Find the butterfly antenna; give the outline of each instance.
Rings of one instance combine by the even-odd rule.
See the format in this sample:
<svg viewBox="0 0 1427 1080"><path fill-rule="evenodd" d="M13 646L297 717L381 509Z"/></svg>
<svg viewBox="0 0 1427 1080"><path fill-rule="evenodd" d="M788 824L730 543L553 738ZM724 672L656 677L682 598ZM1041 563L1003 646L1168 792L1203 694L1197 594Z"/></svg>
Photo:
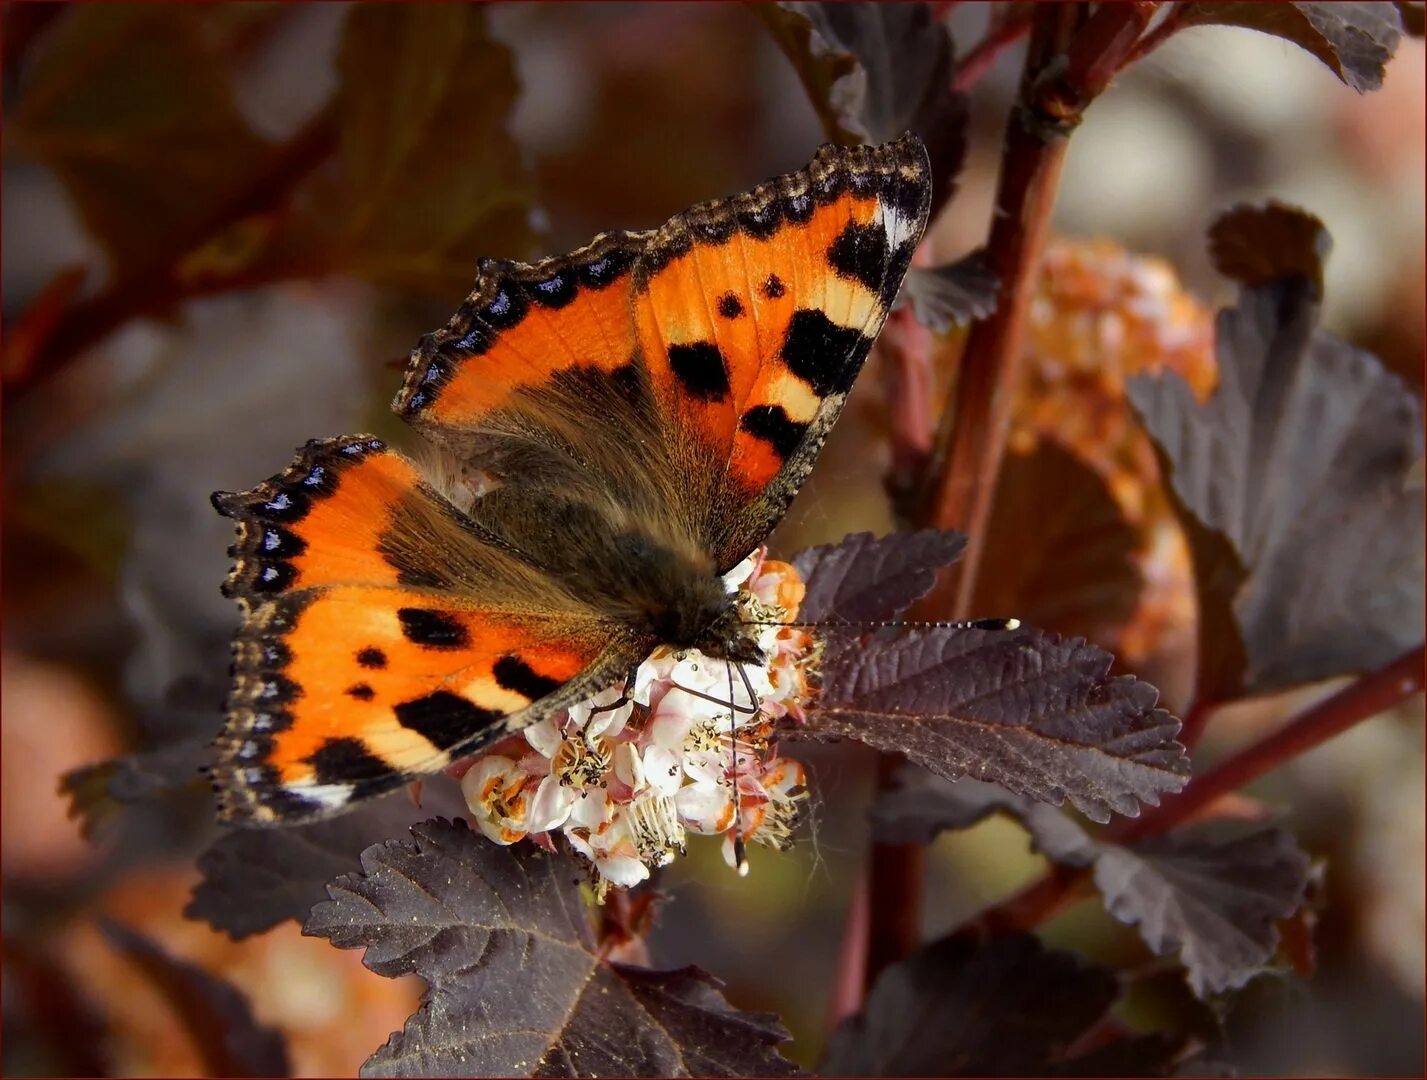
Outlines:
<svg viewBox="0 0 1427 1080"><path fill-rule="evenodd" d="M731 779L733 790L733 823L734 833L733 842L735 869L740 876L746 876L749 868L746 856L746 847L742 833L741 812L741 796L738 773L736 708L733 678L733 669L735 665L733 661L725 661L727 669L729 689L731 753L732 762ZM738 666L746 682L747 677Z"/></svg>
<svg viewBox="0 0 1427 1080"><path fill-rule="evenodd" d="M861 620L857 621L833 620L814 622L784 622L777 620L749 620L746 625L778 625L798 628L821 629L844 627L866 630L886 628L911 629L936 628L993 631L1010 631L1018 629L1022 624L1018 618L983 618L968 620Z"/></svg>

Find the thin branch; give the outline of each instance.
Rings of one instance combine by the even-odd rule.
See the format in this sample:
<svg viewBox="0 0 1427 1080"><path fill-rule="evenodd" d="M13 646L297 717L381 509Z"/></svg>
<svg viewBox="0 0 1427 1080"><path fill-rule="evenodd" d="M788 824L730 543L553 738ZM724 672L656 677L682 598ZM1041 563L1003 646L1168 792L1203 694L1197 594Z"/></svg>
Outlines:
<svg viewBox="0 0 1427 1080"><path fill-rule="evenodd" d="M868 867L864 866L859 872L845 921L833 986L828 1005L827 1030L832 1032L846 1019L860 1010L865 991L869 904Z"/></svg>
<svg viewBox="0 0 1427 1080"><path fill-rule="evenodd" d="M11 398L21 395L48 379L87 350L133 319L165 312L193 296L312 274L321 270L321 259L303 265L261 271L241 270L225 276L194 283L184 281L178 269L183 258L246 218L274 208L287 199L300 181L332 154L337 142L336 109L329 104L287 141L277 146L240 192L217 208L175 244L166 265L122 276L97 295L77 303L63 313L48 336L32 343L33 355L6 357L5 371L16 376L4 386Z"/></svg>
<svg viewBox="0 0 1427 1080"><path fill-rule="evenodd" d="M1361 678L1298 716L1273 734L1230 757L1193 780L1184 792L1135 819L1123 819L1100 835L1107 842L1124 843L1165 832L1191 818L1221 796L1237 790L1331 738L1423 691L1425 650L1420 645L1384 667ZM1057 868L1021 892L980 913L976 925L995 930L1031 929L1089 892L1089 871Z"/></svg>
<svg viewBox="0 0 1427 1080"><path fill-rule="evenodd" d="M968 91L994 64L997 59L1012 45L1021 39L1030 29L1031 21L1029 13L1011 15L989 30L985 37L969 50L958 61L952 85L953 90L960 93Z"/></svg>
<svg viewBox="0 0 1427 1080"><path fill-rule="evenodd" d="M1190 752L1194 749L1203 733L1209 719L1217 706L1196 700L1183 717L1178 739Z"/></svg>
<svg viewBox="0 0 1427 1080"><path fill-rule="evenodd" d="M1070 127L1042 113L1036 91L1041 75L1057 57L1062 57L1079 22L1086 17L1086 4L1038 5L1032 12L1030 37L1019 96L1008 117L997 196L988 245L988 263L1000 282L996 312L971 328L955 387L945 410L931 466L923 512L925 523L968 533L970 541L957 573L949 575L932 601L944 614L953 580L961 582L951 617L964 617L975 575L1020 374L1026 317L1044 245Z"/></svg>
<svg viewBox="0 0 1427 1080"><path fill-rule="evenodd" d="M883 969L915 951L921 943L921 916L926 853L924 845L877 842L872 845L868 875L868 908L864 986L870 989ZM901 755L885 754L880 756L878 771L878 791L887 791L895 786L894 778L902 764Z"/></svg>
<svg viewBox="0 0 1427 1080"><path fill-rule="evenodd" d="M1161 22L1143 36L1135 45L1125 59L1122 68L1131 66L1142 60L1176 33L1187 25L1186 17L1188 5L1183 3L1176 3L1171 5Z"/></svg>
<svg viewBox="0 0 1427 1080"><path fill-rule="evenodd" d="M1424 688L1424 647L1419 645L1384 667L1362 677L1308 710L1274 733L1219 763L1194 781L1181 793L1135 819L1123 819L1105 832L1105 839L1120 842L1162 833L1190 817L1216 799L1241 788L1288 761L1293 760L1331 738L1388 709Z"/></svg>

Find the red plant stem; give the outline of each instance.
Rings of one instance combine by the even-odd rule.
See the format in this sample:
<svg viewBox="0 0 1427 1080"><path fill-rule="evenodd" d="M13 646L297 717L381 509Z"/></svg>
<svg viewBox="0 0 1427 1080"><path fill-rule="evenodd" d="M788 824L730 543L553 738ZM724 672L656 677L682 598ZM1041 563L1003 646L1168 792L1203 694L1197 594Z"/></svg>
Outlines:
<svg viewBox="0 0 1427 1080"><path fill-rule="evenodd" d="M1162 833L1190 817L1221 796L1240 789L1280 765L1299 756L1366 719L1377 715L1424 688L1424 646L1418 646L1380 669L1366 675L1306 711L1274 733L1223 761L1196 779L1181 794L1166 799L1162 805L1134 819L1123 819L1104 833L1105 840L1124 843L1145 836Z"/></svg>
<svg viewBox="0 0 1427 1080"><path fill-rule="evenodd" d="M98 295L73 305L65 312L49 336L35 345L35 355L6 363L5 368L17 376L5 384L6 393L15 397L32 389L133 318L162 312L193 296L315 273L321 265L273 269L259 273L240 271L230 277L189 284L181 280L175 270L182 258L245 218L280 204L302 178L328 158L337 145L336 110L329 105L274 151L242 190L198 225L174 247L169 265L123 276Z"/></svg>
<svg viewBox="0 0 1427 1080"><path fill-rule="evenodd" d="M987 72L1004 51L1016 42L1028 32L1031 21L1028 14L1010 15L988 31L987 35L958 60L952 86L956 92L966 92Z"/></svg>
<svg viewBox="0 0 1427 1080"><path fill-rule="evenodd" d="M869 905L868 868L864 866L857 877L846 918L831 995L828 1004L827 1031L835 1030L841 1022L859 1011L865 988Z"/></svg>
<svg viewBox="0 0 1427 1080"><path fill-rule="evenodd" d="M1030 34L1019 96L1007 122L995 216L990 236L991 262L1001 281L1000 303L993 317L972 329L956 392L944 418L939 444L945 446L949 424L953 449L932 462L938 480L927 486L930 494L918 509L921 522L948 528L954 523L977 535L962 512L974 502L967 496L981 492L983 523L1009 421L1010 387L1014 384L1029 290L1024 288L1036 268L1045 237L1068 129L1040 113L1033 95L1042 71L1066 50L1075 30L1087 16L1088 4L1036 6L1030 18ZM922 845L875 842L870 855L867 944L864 984L871 987L884 967L913 952L920 942L925 849ZM878 790L889 790L898 764L897 756L884 755L879 765ZM993 460L983 465L983 451Z"/></svg>
<svg viewBox="0 0 1427 1080"><path fill-rule="evenodd" d="M970 540L957 573L950 575L932 599L944 613L952 581L959 583L951 617L960 618L969 601L1011 416L1011 408L1019 381L1026 318L1068 139L1069 127L1041 112L1036 86L1043 70L1064 51L1079 20L1085 16L1085 4L1039 5L1032 10L1030 37L1019 97L1008 118L993 221L987 247L989 264L999 279L998 307L992 316L971 328L956 384L947 405L932 462L925 515L927 523L968 533Z"/></svg>
<svg viewBox="0 0 1427 1080"><path fill-rule="evenodd" d="M925 845L877 842L872 845L869 863L868 908L864 978L864 986L870 990L883 968L914 952L921 942L921 917L925 859ZM879 761L877 783L879 792L889 790L895 785L893 778L902 764L901 755L883 754Z"/></svg>
<svg viewBox="0 0 1427 1080"><path fill-rule="evenodd" d="M1379 670L1365 675L1319 704L1311 707L1273 734L1230 757L1192 781L1185 791L1135 819L1123 819L1100 835L1107 842L1124 843L1165 832L1182 823L1220 797L1237 790L1340 733L1393 707L1424 687L1425 646L1418 646ZM980 913L975 923L990 930L1031 929L1086 893L1089 885L1089 871L1054 868L1044 877L1012 897Z"/></svg>
<svg viewBox="0 0 1427 1080"><path fill-rule="evenodd" d="M890 421L891 464L885 483L898 518L908 518L912 509L910 505L933 444L930 402L932 395L932 333L918 321L908 305L894 311L889 317L878 340L884 361L881 366Z"/></svg>
<svg viewBox="0 0 1427 1080"><path fill-rule="evenodd" d="M1217 706L1197 700L1189 709L1182 720L1178 740L1188 750L1192 751L1201 737L1210 717Z"/></svg>
<svg viewBox="0 0 1427 1080"><path fill-rule="evenodd" d="M1128 67L1143 59L1188 24L1185 17L1188 13L1188 4L1176 3L1171 5L1161 22L1137 41L1124 60L1122 67Z"/></svg>

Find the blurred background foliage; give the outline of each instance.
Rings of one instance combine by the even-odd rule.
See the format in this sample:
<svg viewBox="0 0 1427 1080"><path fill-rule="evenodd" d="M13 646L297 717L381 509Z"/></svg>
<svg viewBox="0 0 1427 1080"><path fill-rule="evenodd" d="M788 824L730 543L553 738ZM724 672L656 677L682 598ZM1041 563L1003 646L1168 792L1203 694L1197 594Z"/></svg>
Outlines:
<svg viewBox="0 0 1427 1080"><path fill-rule="evenodd" d="M211 822L204 794L103 818L109 776L89 777L90 842L56 789L64 772L130 750L194 756L217 729L235 610L218 593L232 528L209 509L209 491L247 487L278 470L307 437L398 427L386 408L411 343L444 320L469 288L477 256L520 257L569 249L605 227L651 227L685 206L802 165L824 136L800 79L753 10L732 4L376 5L9 5L3 9L4 623L3 778L4 1072L171 1075L219 1069L156 981L95 927L103 914L248 993L258 1022L285 1031L296 1074L348 1074L412 1009L419 987L366 973L358 959L285 926L238 945L181 914ZM1420 393L1424 344L1424 45L1405 39L1379 93L1361 97L1287 42L1240 30L1207 26L1176 36L1098 100L1072 142L1028 335L1030 355L977 608L1093 637L1183 705L1193 667L1194 606L1183 542L1155 483L1154 454L1122 401L1126 376L1168 365L1205 395L1213 389L1212 311L1229 293L1204 256L1203 227L1230 204L1276 197L1317 213L1335 238L1326 284L1326 328L1374 352ZM1222 1030L1245 1072L1414 1073L1423 1069L1424 793L1421 698L1280 770L1254 792L1288 806L1305 848L1327 858L1312 980L1260 979ZM817 1061L841 926L864 849L874 755L851 747L803 750L814 771L816 810L806 841L739 880L702 844L661 881L671 897L649 947L656 965L702 964L726 979L732 1002L777 1011L800 1038L790 1051L805 1066ZM875 358L774 547L784 553L858 529L889 530L887 418ZM939 933L1044 872L1017 825L997 818L934 846L926 929ZM972 87L967 165L929 240L936 262L958 257L983 242L1020 49L1012 47ZM1131 1004L1147 1018L1193 1007L1175 978L1158 979L1135 936L1085 904L1049 925L1048 938L1145 971ZM1210 728L1209 753L1241 745L1328 686L1243 704ZM944 5L961 48L983 36L992 4ZM936 378L951 382L962 336L936 338Z"/></svg>

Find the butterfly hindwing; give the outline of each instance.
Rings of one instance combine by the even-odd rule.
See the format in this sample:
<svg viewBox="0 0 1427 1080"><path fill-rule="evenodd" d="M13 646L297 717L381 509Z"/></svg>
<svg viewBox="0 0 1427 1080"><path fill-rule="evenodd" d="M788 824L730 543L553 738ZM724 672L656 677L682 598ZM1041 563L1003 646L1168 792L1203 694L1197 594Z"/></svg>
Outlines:
<svg viewBox="0 0 1427 1080"><path fill-rule="evenodd" d="M215 774L224 818L233 821L298 821L324 816L499 739L537 716L595 691L631 661L624 638L502 549L485 542L471 521L429 488L411 463L368 436L311 442L287 471L251 492L214 496L220 510L239 521L237 561L226 586L245 612L234 646L234 681Z"/></svg>

